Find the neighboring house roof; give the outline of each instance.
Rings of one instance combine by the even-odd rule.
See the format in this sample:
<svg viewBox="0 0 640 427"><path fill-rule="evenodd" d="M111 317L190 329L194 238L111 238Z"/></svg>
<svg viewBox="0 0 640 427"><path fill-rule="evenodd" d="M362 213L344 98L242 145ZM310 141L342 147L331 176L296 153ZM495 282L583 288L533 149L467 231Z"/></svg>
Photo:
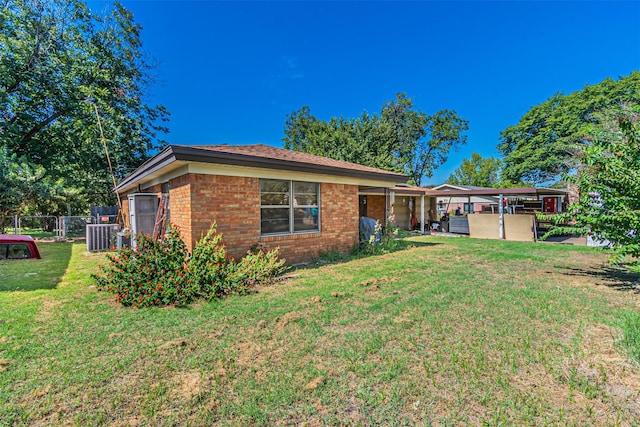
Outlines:
<svg viewBox="0 0 640 427"><path fill-rule="evenodd" d="M420 196L425 195L425 188L411 185L407 184L397 184L392 189L396 194L410 196ZM389 189L377 188L360 188L360 194L382 195Z"/></svg>
<svg viewBox="0 0 640 427"><path fill-rule="evenodd" d="M243 146L217 145L188 146L182 145L171 145L155 156L148 160L126 177L116 186L115 190L120 191L143 179L153 173L177 161L207 163L303 172L359 178L369 178L392 183L402 183L407 181L409 177L398 173L295 151L278 148L261 144Z"/></svg>
<svg viewBox="0 0 640 427"><path fill-rule="evenodd" d="M445 184L432 188L419 187L406 184L397 184L393 189L396 194L401 194L413 196L423 196L444 198L477 196L485 199L490 203L492 198L497 198L501 193L505 196L518 197L547 196L563 196L568 194L567 190L547 188L492 188L473 186L456 186L449 184ZM361 189L361 194L383 194L385 190L378 188L373 188L369 189Z"/></svg>
<svg viewBox="0 0 640 427"><path fill-rule="evenodd" d="M529 188L489 188L464 190L466 189L438 190L433 189L425 191L425 194L431 196L447 197L452 196L498 196L501 194L504 196L563 196L568 194L567 190L547 188L537 188L531 187Z"/></svg>
<svg viewBox="0 0 640 427"><path fill-rule="evenodd" d="M446 183L432 188L432 190L444 191L448 191L448 189L463 190L493 190L492 188L486 187L466 185L457 185Z"/></svg>

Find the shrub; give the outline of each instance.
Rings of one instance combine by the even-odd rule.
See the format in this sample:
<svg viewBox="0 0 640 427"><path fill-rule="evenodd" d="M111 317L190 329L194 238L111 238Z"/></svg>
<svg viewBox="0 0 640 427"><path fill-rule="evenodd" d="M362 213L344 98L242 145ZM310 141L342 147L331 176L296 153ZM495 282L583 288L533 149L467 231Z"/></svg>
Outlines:
<svg viewBox="0 0 640 427"><path fill-rule="evenodd" d="M195 298L202 297L208 299L219 298L231 293L246 294L259 285L265 285L286 270L285 260L278 258L279 249L269 251L253 250L238 262L227 259L225 247L222 243L222 235L216 233L215 221L205 236L201 237L190 256L177 228L171 226L169 231L161 241L157 242L147 235L138 235L137 240L137 249L125 248L118 253L108 255L109 263L101 267L100 273L93 276L99 290L107 291L116 295L116 300L127 306L141 307L165 305L186 305Z"/></svg>
<svg viewBox="0 0 640 427"><path fill-rule="evenodd" d="M108 255L109 263L101 267L101 272L94 276L98 289L110 292L116 295L116 300L126 306L142 307L173 304L179 306L188 304L197 294L197 287L194 280L185 270L185 263L188 253L185 245L175 227L171 227L169 231L161 241L155 241L148 235L141 234L136 237L137 249L124 248L117 253Z"/></svg>
<svg viewBox="0 0 640 427"><path fill-rule="evenodd" d="M409 234L399 228L395 221L395 215L392 215L388 218L386 227L383 228L379 223L376 223L375 228L368 241L362 241L358 252L365 255L378 255L395 251L401 248L402 246L400 239L405 237Z"/></svg>
<svg viewBox="0 0 640 427"><path fill-rule="evenodd" d="M233 290L239 294L245 294L251 292L256 286L269 284L278 276L286 271L285 260L279 258L279 248L265 252L262 249L250 251L238 263L230 262L228 266L228 278L233 287Z"/></svg>
<svg viewBox="0 0 640 427"><path fill-rule="evenodd" d="M228 262L226 256L226 250L222 242L222 235L216 233L217 227L215 221L211 226L206 235L202 237L197 243L194 249L188 265L188 270L194 281L199 291L200 296L209 299L223 296L231 291L231 287L228 278Z"/></svg>

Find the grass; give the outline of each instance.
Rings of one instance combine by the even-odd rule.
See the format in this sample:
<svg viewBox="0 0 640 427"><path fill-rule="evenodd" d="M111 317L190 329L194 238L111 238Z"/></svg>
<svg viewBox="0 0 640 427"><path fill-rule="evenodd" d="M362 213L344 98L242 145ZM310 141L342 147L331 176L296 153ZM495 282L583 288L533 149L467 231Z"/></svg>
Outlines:
<svg viewBox="0 0 640 427"><path fill-rule="evenodd" d="M89 279L103 255L87 255L82 244L42 244L43 263L0 263L0 373L0 424L13 425L340 425L451 425L473 424L638 425L640 372L622 349L621 329L627 320L636 326L640 297L629 284L638 278L608 267L605 254L586 248L557 245L427 237L411 238L415 247L399 252L295 271L286 280L252 295L208 303L200 302L187 309L128 309L118 306L110 295L96 292Z"/></svg>
<svg viewBox="0 0 640 427"><path fill-rule="evenodd" d="M67 269L71 255L72 245L68 243L44 244L40 243L38 246L40 250L42 258L41 260L8 261L0 262L0 292L11 291L32 291L40 289L53 289L60 281Z"/></svg>

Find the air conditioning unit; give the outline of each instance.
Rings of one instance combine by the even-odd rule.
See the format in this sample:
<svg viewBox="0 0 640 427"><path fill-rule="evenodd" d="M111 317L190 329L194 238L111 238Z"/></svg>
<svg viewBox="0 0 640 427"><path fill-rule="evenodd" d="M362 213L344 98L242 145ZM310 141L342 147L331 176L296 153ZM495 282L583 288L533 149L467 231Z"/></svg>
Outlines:
<svg viewBox="0 0 640 427"><path fill-rule="evenodd" d="M135 236L141 233L148 234L152 234L154 228L158 206L158 197L156 194L142 193L138 193L128 195L130 226L132 233L131 247L136 248Z"/></svg>
<svg viewBox="0 0 640 427"><path fill-rule="evenodd" d="M102 251L109 250L114 245L118 228L118 224L86 224L86 241L87 251Z"/></svg>

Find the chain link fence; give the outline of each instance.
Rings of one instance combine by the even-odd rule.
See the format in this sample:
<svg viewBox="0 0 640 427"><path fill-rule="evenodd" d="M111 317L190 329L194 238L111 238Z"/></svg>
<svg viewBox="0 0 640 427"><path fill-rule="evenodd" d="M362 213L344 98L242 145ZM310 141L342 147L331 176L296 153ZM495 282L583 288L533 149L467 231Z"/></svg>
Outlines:
<svg viewBox="0 0 640 427"><path fill-rule="evenodd" d="M59 218L61 234L60 238L67 239L82 237L86 236L86 228L87 224L95 224L97 221L95 217L89 216L63 216Z"/></svg>
<svg viewBox="0 0 640 427"><path fill-rule="evenodd" d="M18 216L0 216L0 234L18 234Z"/></svg>
<svg viewBox="0 0 640 427"><path fill-rule="evenodd" d="M16 234L24 234L29 235L37 239L52 240L58 239L60 233L58 225L58 218L54 216L19 216L17 221L18 227Z"/></svg>
<svg viewBox="0 0 640 427"><path fill-rule="evenodd" d="M40 240L59 240L81 238L86 237L87 224L117 224L118 215L101 215L100 217L88 216L0 216L0 234L17 234L28 235Z"/></svg>

